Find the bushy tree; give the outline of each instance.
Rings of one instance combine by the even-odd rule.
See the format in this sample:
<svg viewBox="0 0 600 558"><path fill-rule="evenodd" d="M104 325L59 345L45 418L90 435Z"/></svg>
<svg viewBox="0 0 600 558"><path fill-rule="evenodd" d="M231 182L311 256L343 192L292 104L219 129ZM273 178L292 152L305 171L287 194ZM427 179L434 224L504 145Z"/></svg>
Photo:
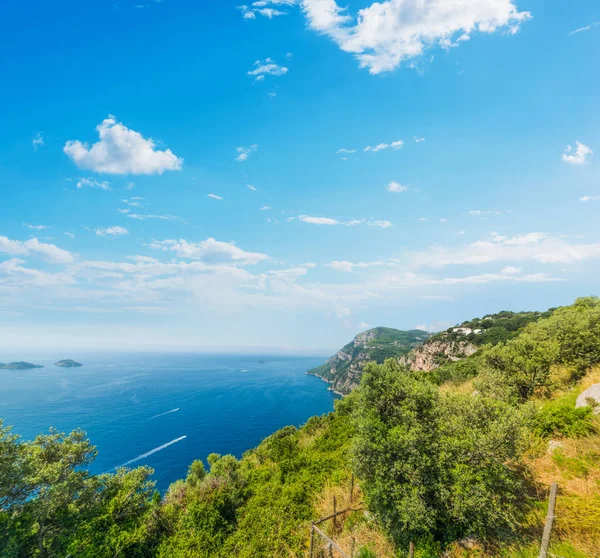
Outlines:
<svg viewBox="0 0 600 558"><path fill-rule="evenodd" d="M145 542L145 517L151 506L155 485L148 480L153 470L141 468L130 471L122 469L115 474L93 476L87 470L97 453L82 430L76 430L67 435L51 430L49 434L39 436L31 442L23 442L0 424L0 555L10 557L90 556L99 557L126 556L128 550Z"/></svg>
<svg viewBox="0 0 600 558"><path fill-rule="evenodd" d="M486 537L510 530L515 525L522 486L522 474L517 464L522 448L521 420L516 410L505 403L475 395L451 396L440 395L435 387L390 360L382 365L369 364L358 392L356 413L357 435L354 457L355 469L360 478L369 508L397 543L404 545L410 540L426 539L432 536L441 542L467 535Z"/></svg>
<svg viewBox="0 0 600 558"><path fill-rule="evenodd" d="M574 377L583 375L589 367L600 362L600 299L592 297L578 299L572 306L558 308L549 318L530 324L520 336L503 344L486 348L480 358L482 371L475 386L485 394L519 403L527 400L537 393L544 394L551 388L551 372L554 365L570 367L575 371Z"/></svg>

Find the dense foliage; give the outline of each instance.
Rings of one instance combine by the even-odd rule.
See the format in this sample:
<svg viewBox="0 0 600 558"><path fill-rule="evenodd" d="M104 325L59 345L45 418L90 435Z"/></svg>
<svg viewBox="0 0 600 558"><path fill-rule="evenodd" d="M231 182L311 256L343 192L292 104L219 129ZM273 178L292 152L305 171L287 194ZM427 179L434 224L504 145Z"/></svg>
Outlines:
<svg viewBox="0 0 600 558"><path fill-rule="evenodd" d="M185 479L175 482L163 497L154 492L150 469L143 467L95 476L86 471L97 452L80 430L67 435L53 431L26 443L0 424L0 557L37 557L261 557L302 556L307 549L309 523L317 517L323 493L348 483L353 472L357 477L369 514L352 515L341 528L356 529L359 524L386 537L402 556L409 540L417 543L418 557L435 557L458 540L478 540L487 545L526 545L512 554L491 551L491 556L535 556L535 544L530 544L531 524L543 521L544 492L536 485L530 467L532 448L543 448L537 458L553 475L564 470L564 482L583 483L583 492L560 497L566 517L556 528L570 539L577 528L585 535L586 548L600 547L597 506L600 494L600 452L598 425L591 408L575 408L580 378L592 368L600 382L600 299L586 298L533 321L503 342L485 345L472 357L447 365L433 373L411 371L394 359L366 365L360 388L336 404L336 410L327 416L311 418L302 428L287 427L270 436L239 460L232 456L209 455L206 463L194 460ZM394 551L374 550L367 545L356 549L359 556L390 556ZM566 543L560 543L561 556L585 556ZM549 459L546 449L551 436L557 449Z"/></svg>
<svg viewBox="0 0 600 558"><path fill-rule="evenodd" d="M481 537L496 535L513 528L517 524L519 496L523 489L524 480L518 464L523 448L523 421L517 410L502 401L467 395L443 395L429 383L402 369L395 361L388 361L382 366L368 366L357 400L357 436L354 460L370 509L376 514L388 533L400 544L433 536L438 541L453 540L467 535Z"/></svg>
<svg viewBox="0 0 600 558"><path fill-rule="evenodd" d="M67 435L52 431L47 435L39 436L31 442L22 442L0 423L0 555L4 557L57 556L96 556L143 555L150 550L146 544L146 519L152 507L153 485L149 478L153 470L143 467L130 471L122 469L113 474L91 476L85 468L96 457L96 451L80 430Z"/></svg>
<svg viewBox="0 0 600 558"><path fill-rule="evenodd" d="M494 345L508 341L518 336L521 330L529 324L551 316L555 309L551 309L545 312L518 312L504 311L494 314L490 314L472 320L466 321L435 336L431 339L441 338L455 340L468 340L475 345L481 346L489 344ZM480 329L480 333L473 333L466 335L459 331L455 332L454 329L467 328L475 331Z"/></svg>

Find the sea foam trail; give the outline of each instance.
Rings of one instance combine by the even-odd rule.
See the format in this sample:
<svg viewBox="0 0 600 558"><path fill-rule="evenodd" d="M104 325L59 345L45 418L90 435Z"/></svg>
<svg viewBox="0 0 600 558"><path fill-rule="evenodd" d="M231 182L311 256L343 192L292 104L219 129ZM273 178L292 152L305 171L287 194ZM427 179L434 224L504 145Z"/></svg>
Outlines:
<svg viewBox="0 0 600 558"><path fill-rule="evenodd" d="M150 418L150 420L163 416L169 414L174 413L180 410L179 408L175 408L175 409L165 412L158 414Z"/></svg>
<svg viewBox="0 0 600 558"><path fill-rule="evenodd" d="M121 467L125 467L133 463L150 456L176 443L181 441L188 436L184 435L160 446L151 450L132 459L114 468L117 469Z"/></svg>

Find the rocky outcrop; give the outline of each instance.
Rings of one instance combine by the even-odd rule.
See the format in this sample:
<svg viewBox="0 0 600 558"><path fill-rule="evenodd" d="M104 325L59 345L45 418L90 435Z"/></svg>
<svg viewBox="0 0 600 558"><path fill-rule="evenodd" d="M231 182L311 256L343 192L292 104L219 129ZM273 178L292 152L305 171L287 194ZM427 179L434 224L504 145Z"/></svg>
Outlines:
<svg viewBox="0 0 600 558"><path fill-rule="evenodd" d="M331 385L330 389L341 394L347 394L360 384L365 362L374 361L380 363L389 358L399 358L424 341L430 336L427 332L419 330L402 331L389 328L376 328L361 333L334 355L324 364L306 373L321 377Z"/></svg>
<svg viewBox="0 0 600 558"><path fill-rule="evenodd" d="M432 371L446 363L460 360L475 353L478 349L475 345L468 341L461 341L446 339L438 335L432 338L399 359L400 363L405 365L413 370L426 371Z"/></svg>
<svg viewBox="0 0 600 558"><path fill-rule="evenodd" d="M594 413L600 414L600 383L591 386L581 393L578 397L576 401L576 408L587 406L594 406Z"/></svg>

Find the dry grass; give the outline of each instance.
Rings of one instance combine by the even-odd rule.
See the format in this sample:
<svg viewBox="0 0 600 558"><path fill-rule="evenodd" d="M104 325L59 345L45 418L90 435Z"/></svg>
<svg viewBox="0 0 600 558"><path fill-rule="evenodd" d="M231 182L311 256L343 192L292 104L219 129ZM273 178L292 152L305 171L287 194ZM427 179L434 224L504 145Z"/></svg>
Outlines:
<svg viewBox="0 0 600 558"><path fill-rule="evenodd" d="M467 395L472 394L475 390L474 385L474 381L475 380L471 379L461 383L456 383L451 381L443 383L439 388L441 393L446 393Z"/></svg>
<svg viewBox="0 0 600 558"><path fill-rule="evenodd" d="M366 546L376 553L379 558L395 557L394 548L384 535L370 519L365 510L342 514L336 518L335 527L333 520L329 520L318 526L331 538L349 555L353 547L356 553L359 548ZM333 513L333 500L335 496L337 511L349 508L364 508L361 490L357 482L354 488L352 502L350 498L350 483L341 485L330 485L324 488L319 499L315 505L315 510L318 517L325 517ZM338 555L334 550L334 556Z"/></svg>
<svg viewBox="0 0 600 558"><path fill-rule="evenodd" d="M593 366L582 379L579 383L579 387L581 391L583 391L591 386L595 384L600 383L600 366Z"/></svg>

